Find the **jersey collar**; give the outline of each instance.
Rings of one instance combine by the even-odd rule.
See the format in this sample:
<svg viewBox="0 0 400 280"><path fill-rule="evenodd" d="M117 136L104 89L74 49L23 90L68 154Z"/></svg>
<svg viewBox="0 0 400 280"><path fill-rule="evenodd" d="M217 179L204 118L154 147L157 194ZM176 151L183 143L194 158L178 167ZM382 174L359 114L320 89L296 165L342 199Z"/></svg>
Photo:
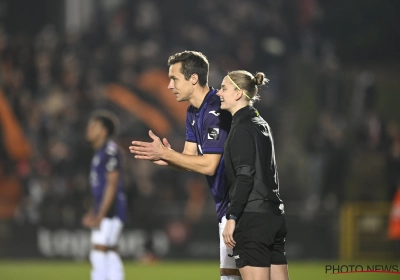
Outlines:
<svg viewBox="0 0 400 280"><path fill-rule="evenodd" d="M254 107L250 106L245 106L237 111L234 115L232 119L232 123L236 123L240 120L249 116L252 117L258 116L259 115L257 110Z"/></svg>
<svg viewBox="0 0 400 280"><path fill-rule="evenodd" d="M197 109L198 108L194 108L198 111L202 109L200 108L202 108L205 103L206 105L206 100L212 95L214 95L212 94L216 92L216 90L214 88L210 87L209 88L210 89L209 91L205 96L199 108Z"/></svg>

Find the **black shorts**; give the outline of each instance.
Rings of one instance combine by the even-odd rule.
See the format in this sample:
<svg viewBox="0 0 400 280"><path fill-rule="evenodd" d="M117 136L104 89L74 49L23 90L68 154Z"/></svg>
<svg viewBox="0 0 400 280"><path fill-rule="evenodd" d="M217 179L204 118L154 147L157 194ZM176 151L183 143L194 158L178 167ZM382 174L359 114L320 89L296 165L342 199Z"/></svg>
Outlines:
<svg viewBox="0 0 400 280"><path fill-rule="evenodd" d="M237 268L241 268L245 266L262 267L269 267L273 264L287 264L286 254L284 248L287 231L285 216L267 213L244 212L238 222L233 237L236 242L233 252Z"/></svg>

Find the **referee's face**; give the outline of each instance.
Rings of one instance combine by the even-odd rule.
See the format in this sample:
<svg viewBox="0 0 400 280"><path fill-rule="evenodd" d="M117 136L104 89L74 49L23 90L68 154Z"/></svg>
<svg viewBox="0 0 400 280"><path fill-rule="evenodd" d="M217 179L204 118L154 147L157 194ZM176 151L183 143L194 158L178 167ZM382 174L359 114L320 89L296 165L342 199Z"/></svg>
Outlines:
<svg viewBox="0 0 400 280"><path fill-rule="evenodd" d="M183 65L179 62L174 64L170 66L169 71L169 75L170 81L168 85L168 89L172 91L175 94L177 102L188 101L193 91L194 86L191 80L186 80L184 76L181 72L181 65Z"/></svg>
<svg viewBox="0 0 400 280"><path fill-rule="evenodd" d="M221 87L217 94L220 98L221 102L221 109L229 111L234 107L236 103L235 96L236 92L235 90L235 86L231 83L227 77L225 77L222 82Z"/></svg>

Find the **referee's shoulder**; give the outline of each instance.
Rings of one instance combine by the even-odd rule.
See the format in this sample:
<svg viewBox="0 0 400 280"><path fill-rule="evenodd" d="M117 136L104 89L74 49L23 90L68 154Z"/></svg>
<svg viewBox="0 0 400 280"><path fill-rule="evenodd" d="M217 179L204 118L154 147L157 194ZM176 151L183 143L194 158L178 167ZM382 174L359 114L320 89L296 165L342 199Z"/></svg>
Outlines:
<svg viewBox="0 0 400 280"><path fill-rule="evenodd" d="M251 120L250 122L247 120L244 119L240 120L235 124L233 130L234 128L235 133L242 133L251 132L253 126Z"/></svg>

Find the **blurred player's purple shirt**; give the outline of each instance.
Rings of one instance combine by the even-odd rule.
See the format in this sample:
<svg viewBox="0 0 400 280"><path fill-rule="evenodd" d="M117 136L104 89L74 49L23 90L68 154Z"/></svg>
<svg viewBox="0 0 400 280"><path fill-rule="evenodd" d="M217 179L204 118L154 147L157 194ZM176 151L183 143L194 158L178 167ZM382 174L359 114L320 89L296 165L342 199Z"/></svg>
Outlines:
<svg viewBox="0 0 400 280"><path fill-rule="evenodd" d="M93 157L91 164L90 176L91 192L94 200L95 214L99 211L102 199L105 192L106 184L106 176L108 172L117 171L119 172L118 187L115 199L106 216L110 218L115 216L119 217L122 221L126 221L126 201L123 189L123 171L121 163L121 156L117 144L110 140L105 143L105 145L98 150Z"/></svg>
<svg viewBox="0 0 400 280"><path fill-rule="evenodd" d="M186 123L186 141L196 143L198 152L199 155L208 154L222 154L220 162L214 175L212 176L206 176L208 184L215 202L218 220L221 221L222 217L226 214L229 200L229 195L226 177L223 152L224 152L224 144L230 129L231 123L231 115L229 112L220 110L220 98L216 95L217 90L211 88L210 90L204 99L199 109L197 109L191 105L187 108Z"/></svg>

